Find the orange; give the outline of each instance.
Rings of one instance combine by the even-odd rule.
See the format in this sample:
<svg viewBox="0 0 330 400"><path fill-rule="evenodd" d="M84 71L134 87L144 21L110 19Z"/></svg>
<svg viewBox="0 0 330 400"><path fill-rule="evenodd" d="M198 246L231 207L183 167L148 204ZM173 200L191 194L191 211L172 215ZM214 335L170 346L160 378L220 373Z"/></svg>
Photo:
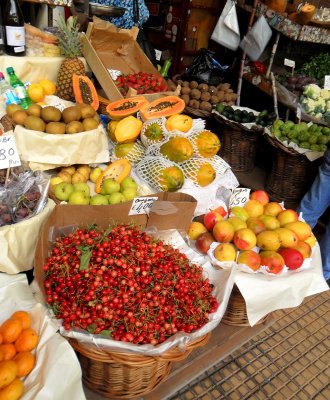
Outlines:
<svg viewBox="0 0 330 400"><path fill-rule="evenodd" d="M2 350L0 348L0 362L4 360L4 354Z"/></svg>
<svg viewBox="0 0 330 400"><path fill-rule="evenodd" d="M25 329L30 328L31 320L29 313L25 311L15 311L10 318L11 319L16 319L20 320L22 324L22 328Z"/></svg>
<svg viewBox="0 0 330 400"><path fill-rule="evenodd" d="M16 349L14 345L15 344L9 343L11 344L4 344L0 345L0 351L2 352L3 356L3 360L11 360L16 354Z"/></svg>
<svg viewBox="0 0 330 400"><path fill-rule="evenodd" d="M22 325L21 321L16 319L17 320L7 319L0 327L0 332L2 335L4 344L9 343L13 343L18 337L22 331Z"/></svg>
<svg viewBox="0 0 330 400"><path fill-rule="evenodd" d="M17 354L13 360L14 361L15 361L18 367L17 377L22 377L28 375L34 367L35 365L35 357L32 353L28 352L21 352Z"/></svg>
<svg viewBox="0 0 330 400"><path fill-rule="evenodd" d="M6 386L10 384L16 377L17 376L18 368L17 364L13 361L12 360L8 360L6 361L2 361L0 364L0 389L2 389Z"/></svg>
<svg viewBox="0 0 330 400"><path fill-rule="evenodd" d="M54 95L56 91L56 84L51 81L47 79L43 79L39 81L39 86L40 84L43 88L46 96L47 95Z"/></svg>
<svg viewBox="0 0 330 400"><path fill-rule="evenodd" d="M3 337L1 333L0 334L0 345L2 343L3 339Z"/></svg>
<svg viewBox="0 0 330 400"><path fill-rule="evenodd" d="M25 352L33 350L36 346L38 342L39 337L35 330L34 330L30 328L23 330L17 339L15 343L16 351L19 352Z"/></svg>
<svg viewBox="0 0 330 400"><path fill-rule="evenodd" d="M24 390L24 386L22 381L18 378L16 378L7 386L1 390L0 391L0 400L18 400L23 394Z"/></svg>
<svg viewBox="0 0 330 400"><path fill-rule="evenodd" d="M41 102L44 98L45 96L45 92L43 88L40 84L32 84L28 86L27 91L28 97L35 103Z"/></svg>

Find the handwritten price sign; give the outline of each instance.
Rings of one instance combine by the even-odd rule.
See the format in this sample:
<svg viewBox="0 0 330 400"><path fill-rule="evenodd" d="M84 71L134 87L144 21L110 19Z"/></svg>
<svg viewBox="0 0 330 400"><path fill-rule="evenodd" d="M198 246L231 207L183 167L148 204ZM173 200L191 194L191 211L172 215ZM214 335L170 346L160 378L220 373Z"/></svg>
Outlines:
<svg viewBox="0 0 330 400"><path fill-rule="evenodd" d="M239 206L241 207L249 200L250 190L251 189L245 188L238 188L234 189L229 201L229 208L236 207L234 206Z"/></svg>
<svg viewBox="0 0 330 400"><path fill-rule="evenodd" d="M155 201L159 198L157 197L150 197L146 198L142 197L138 197L133 199L132 205L128 215L133 215L146 214L148 215L154 201Z"/></svg>
<svg viewBox="0 0 330 400"><path fill-rule="evenodd" d="M15 141L14 136L10 135L0 136L0 169L4 169L6 168L20 166L21 164L20 158L19 158Z"/></svg>

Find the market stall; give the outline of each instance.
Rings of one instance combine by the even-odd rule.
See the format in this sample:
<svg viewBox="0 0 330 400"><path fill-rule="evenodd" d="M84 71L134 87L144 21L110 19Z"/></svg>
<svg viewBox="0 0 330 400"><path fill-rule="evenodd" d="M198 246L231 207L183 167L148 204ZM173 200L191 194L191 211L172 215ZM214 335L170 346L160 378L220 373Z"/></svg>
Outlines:
<svg viewBox="0 0 330 400"><path fill-rule="evenodd" d="M53 398L83 398L81 382L87 397L165 399L272 323L272 311L298 306L307 297L329 289L323 277L319 245L310 227L295 210L265 191L240 187L235 171L249 172L257 141L264 134L290 147L289 127L271 110L258 111L233 105L237 97L228 82L209 84L186 79L165 80L136 44L136 30L121 30L95 17L86 35L80 37L74 18L60 24L61 33L56 43L65 57L40 57L26 57L16 69L15 57L1 57L3 71L13 66L18 76L30 82L22 96L24 83L10 80L13 103L3 104L3 115L12 122L0 137L1 164L0 187L0 280L3 284L2 304L7 311L0 321L1 346L19 347L20 337L27 328L17 321L17 335L10 339L6 332L6 320L16 311L31 312L36 342L30 350L36 362L32 372L20 375L12 355L10 360L14 371L10 383L0 387L3 391L14 382L24 390L23 399L33 398L63 378L71 386ZM49 382L52 372L42 361L58 356L49 340L61 344L63 363L70 362L70 380L61 376L67 367ZM324 142L330 138L326 125L308 125L319 131L316 147L299 150L299 140L295 150L304 157L321 158ZM218 123L225 134L221 137L207 127L203 112ZM33 269L34 282L29 286L17 273ZM15 289L24 286L24 295ZM81 42L84 59L79 53Z"/></svg>

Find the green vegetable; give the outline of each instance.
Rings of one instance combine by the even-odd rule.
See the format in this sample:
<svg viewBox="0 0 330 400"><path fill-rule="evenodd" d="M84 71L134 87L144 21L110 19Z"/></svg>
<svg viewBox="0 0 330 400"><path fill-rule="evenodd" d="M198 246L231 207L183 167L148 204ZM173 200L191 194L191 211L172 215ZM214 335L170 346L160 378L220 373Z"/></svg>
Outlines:
<svg viewBox="0 0 330 400"><path fill-rule="evenodd" d="M329 74L330 68L330 54L328 53L322 53L312 57L308 60L310 61L304 64L299 72L305 74L306 76L313 77L322 82L324 78L324 76Z"/></svg>

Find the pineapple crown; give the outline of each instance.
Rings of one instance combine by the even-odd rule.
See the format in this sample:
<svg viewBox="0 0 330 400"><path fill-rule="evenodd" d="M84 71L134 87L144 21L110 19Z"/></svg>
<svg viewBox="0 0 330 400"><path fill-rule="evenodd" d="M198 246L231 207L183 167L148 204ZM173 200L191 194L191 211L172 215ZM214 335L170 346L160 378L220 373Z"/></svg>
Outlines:
<svg viewBox="0 0 330 400"><path fill-rule="evenodd" d="M58 22L58 27L60 31L59 34L59 45L62 55L67 58L75 58L81 56L82 52L81 51L81 43L79 35L79 25L77 22L77 16L70 16L66 22L64 18L61 14L57 22Z"/></svg>

